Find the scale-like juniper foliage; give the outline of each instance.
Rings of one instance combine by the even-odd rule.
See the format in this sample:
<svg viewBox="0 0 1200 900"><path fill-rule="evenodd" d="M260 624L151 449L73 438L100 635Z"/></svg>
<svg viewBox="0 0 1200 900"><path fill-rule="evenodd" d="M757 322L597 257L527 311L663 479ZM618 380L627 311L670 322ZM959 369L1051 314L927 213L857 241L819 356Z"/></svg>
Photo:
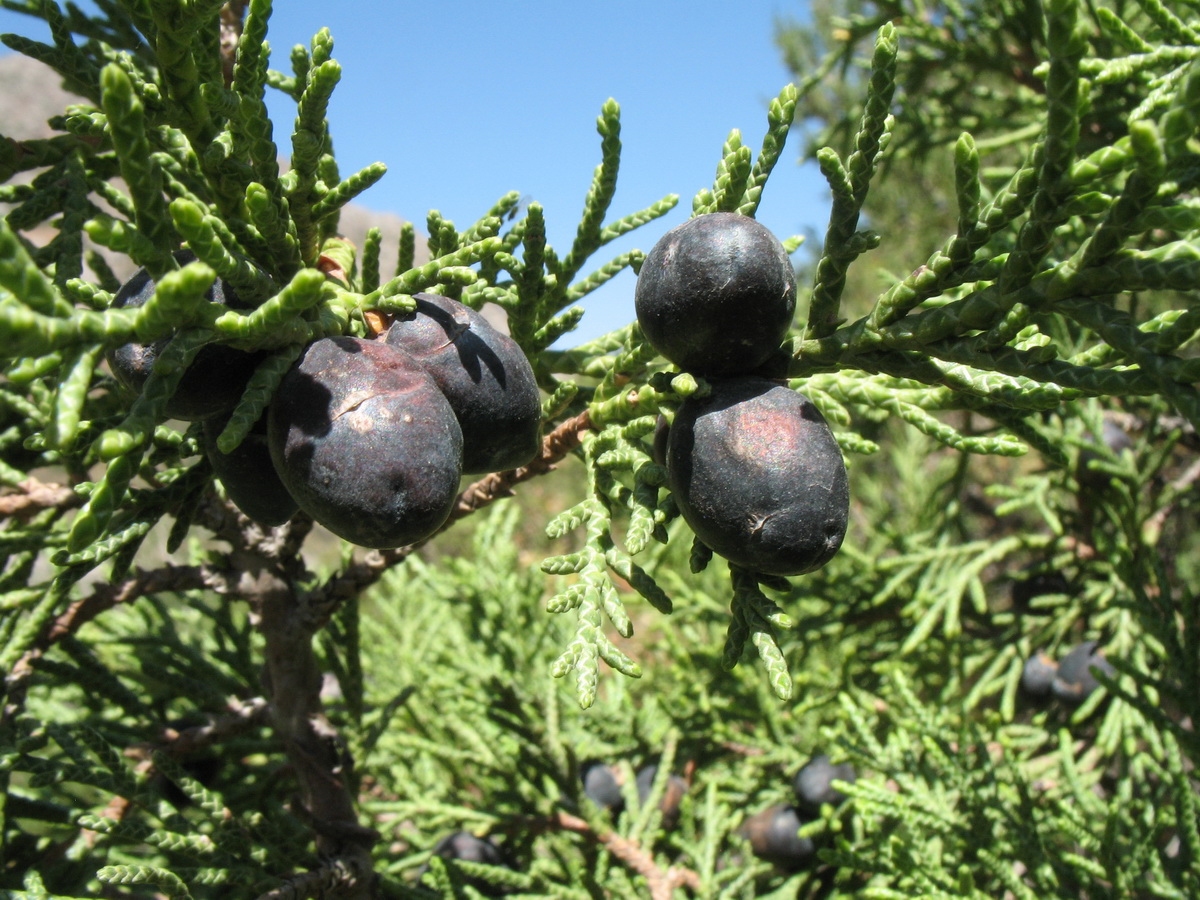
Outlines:
<svg viewBox="0 0 1200 900"><path fill-rule="evenodd" d="M852 527L839 555L822 570L791 580L726 566L685 527L653 444L663 419L711 386L661 360L635 325L563 350L591 292L645 257L639 249L607 259L605 246L675 207L672 195L628 215L611 214L621 152L619 105L601 108L599 157L570 248L546 242L547 209L511 191L464 227L430 211L423 265L412 226L402 230L396 271L380 271L381 233L372 230L360 251L339 235L339 210L385 174L384 163L340 173L326 116L341 72L329 30L292 50L284 73L267 45L271 1L99 0L95 16L52 1L2 1L49 24L50 44L6 34L4 43L51 66L81 101L53 120L56 137L0 143L1 186L0 255L0 657L5 677L0 726L0 895L7 897L545 897L1193 897L1200 893L1200 829L1192 770L1200 760L1200 548L1195 541L1200 250L1200 22L1191 3L817 3L814 26L780 38L799 79L771 101L759 150L733 129L691 211L754 213L796 121L818 122L808 152L830 184L832 213L773 374L813 399L851 464ZM215 440L224 454L249 445L284 375L309 341L332 335L375 336L423 290L502 310L543 391L543 450L529 465L466 485L441 536L428 545L366 552L329 540L304 513L271 530L242 517L214 481L200 426L165 419L187 365L215 344L256 354L256 369ZM856 767L841 804L798 814L817 856L790 860L758 844L755 814L796 803L789 783L803 762L822 752ZM162 344L143 390L131 398L108 371L105 353L133 341ZM1084 643L1105 657L1088 694L1064 665L1040 692L1024 673L1031 657L1053 667ZM119 282L99 248L149 270L157 286L144 306L113 306ZM600 805L580 777L596 760L610 766L622 801ZM266 118L265 90L281 90L297 103L290 133ZM467 859L446 850L457 831L489 842ZM238 291L237 309L206 299L217 277Z"/></svg>

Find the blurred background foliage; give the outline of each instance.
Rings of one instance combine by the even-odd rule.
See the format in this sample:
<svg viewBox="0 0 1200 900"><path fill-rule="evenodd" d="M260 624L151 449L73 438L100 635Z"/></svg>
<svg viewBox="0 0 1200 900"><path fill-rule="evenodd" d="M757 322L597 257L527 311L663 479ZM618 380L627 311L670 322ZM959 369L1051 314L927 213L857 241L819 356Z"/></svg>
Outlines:
<svg viewBox="0 0 1200 900"><path fill-rule="evenodd" d="M792 678L791 699L780 700L748 645L738 666L725 665L730 596L724 562L692 573L691 534L678 518L639 561L674 601L669 617L622 584L634 636L612 639L640 663L641 678L601 677L593 706L581 711L572 685L549 675L573 628L544 605L562 583L538 572L540 560L572 550L570 539L545 537L544 523L576 502L588 475L574 457L395 565L355 603L342 603L316 641L325 704L364 823L381 834L372 852L380 897L406 897L1192 898L1200 895L1200 834L1194 766L1200 758L1200 613L1196 516L1199 442L1194 424L1158 394L1081 397L1026 415L1021 434L1035 449L1024 456L964 454L882 411L856 410L851 431L878 452L849 455L852 525L841 552L819 572L763 587L795 624L776 636ZM249 608L199 588L150 595L108 610L37 659L23 707L6 719L0 757L5 778L2 897L338 897L355 879L316 854L296 796L299 784L261 699L262 641ZM955 145L964 129L975 137L985 192L1007 182L1045 125L1043 6L1029 2L815 2L811 25L779 25L779 47L796 74L805 157L830 146L847 158L859 132L876 34L889 22L897 29L894 128L861 214L879 242L849 266L841 313L851 321L870 312L877 297L924 263L956 229ZM1081 157L1126 137L1130 112L1157 86L1147 55L1181 66L1200 52L1198 5L1116 1L1077 5L1088 58L1129 60L1127 77L1090 80L1078 144ZM754 816L797 803L792 776L820 753L855 766L842 801L799 813L816 853L782 858L754 840ZM1040 652L1055 660L1093 640L1112 667L1082 703L1023 683L1027 661ZM614 766L624 808L606 808L584 793L583 770L593 760ZM1127 298L1139 318L1195 304L1195 292L1142 291ZM20 555L30 527L7 530L6 600L34 563ZM484 862L435 852L449 835L465 831L494 845ZM192 536L182 552L229 578L223 545ZM1077 323L1051 315L1041 324L1065 347L1083 351L1089 340ZM989 434L997 423L976 409L941 414L962 434ZM317 578L339 569L343 549L332 543L315 553ZM144 559L167 560L165 524L145 538ZM633 778L647 764L659 765L651 794L640 799ZM685 780L678 806L659 807L673 773ZM21 418L17 402L0 408L0 433ZM1194 173L1178 176L1180 202L1193 203ZM821 252L815 246L800 284L813 285ZM24 448L9 442L4 462L22 469Z"/></svg>

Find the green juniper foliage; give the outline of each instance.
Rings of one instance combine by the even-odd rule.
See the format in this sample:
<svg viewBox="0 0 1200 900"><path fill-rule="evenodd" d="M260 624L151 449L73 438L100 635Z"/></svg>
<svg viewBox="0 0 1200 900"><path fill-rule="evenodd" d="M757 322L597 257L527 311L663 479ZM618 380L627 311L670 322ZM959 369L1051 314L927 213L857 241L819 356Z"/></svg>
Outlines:
<svg viewBox="0 0 1200 900"><path fill-rule="evenodd" d="M851 467L851 531L839 555L819 571L791 580L724 564L682 522L653 447L658 421L711 385L661 360L635 324L565 350L589 293L645 256L636 250L605 260L604 245L673 209L674 195L618 219L610 216L620 157L619 105L609 100L599 114L600 156L570 248L546 243L546 209L508 193L462 230L435 211L426 220L429 263L416 265L417 232L403 229L396 272L381 272L378 230L357 249L338 234L339 210L385 174L383 163L341 174L325 115L342 68L324 29L277 71L267 41L271 1L99 0L95 17L51 0L0 0L49 24L51 44L6 34L5 44L50 65L83 101L63 111L49 140L0 139L0 170L10 211L0 225L0 624L5 693L0 726L0 896L24 900L84 897L549 897L1188 898L1200 895L1200 822L1194 768L1200 760L1200 548L1195 537L1200 255L1200 7L1153 0L816 4L813 26L779 33L798 80L771 102L758 150L732 131L691 211L754 213L797 119L833 196L829 226L803 280L796 326L770 367L826 416ZM543 452L528 465L465 485L442 536L425 546L366 551L330 539L302 512L272 530L241 516L214 478L205 440L227 454L250 442L281 381L308 342L330 335L371 337L422 290L501 309L543 392ZM191 361L217 346L255 353L255 371L213 438L166 413ZM798 803L790 778L820 752L856 769L843 801L796 813L816 856L790 860L762 846L756 815ZM118 385L105 356L130 341L162 345L140 392ZM144 305L117 305L118 281L99 249L145 268L156 284ZM1092 692L1060 662L1084 643L1102 652ZM592 761L609 765L622 800L599 803L581 777ZM289 146L265 115L268 88L296 101ZM447 857L442 840L459 831L490 842L487 859ZM240 307L207 299L217 277L237 291ZM1046 659L1054 679L1039 687L1025 664Z"/></svg>

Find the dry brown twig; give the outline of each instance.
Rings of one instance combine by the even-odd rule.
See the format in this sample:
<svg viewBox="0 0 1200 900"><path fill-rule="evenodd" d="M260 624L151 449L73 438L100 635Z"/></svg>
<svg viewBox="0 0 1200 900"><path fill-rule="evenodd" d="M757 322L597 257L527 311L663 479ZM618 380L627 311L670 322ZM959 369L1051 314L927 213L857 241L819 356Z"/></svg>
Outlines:
<svg viewBox="0 0 1200 900"><path fill-rule="evenodd" d="M670 900L677 888L686 887L696 892L700 887L699 876L693 870L678 866L660 867L655 861L652 854L636 842L623 837L611 831L597 832L583 819L564 812L559 812L552 819L552 826L590 837L603 845L615 856L631 869L644 877L649 885L651 900Z"/></svg>
<svg viewBox="0 0 1200 900"><path fill-rule="evenodd" d="M0 496L0 519L11 517L27 518L45 509L54 508L65 509L82 504L83 498L70 487L55 483L44 483L32 476L17 485L18 492Z"/></svg>
<svg viewBox="0 0 1200 900"><path fill-rule="evenodd" d="M160 743L133 745L126 749L125 755L137 759L149 759L156 750L175 758L181 758L192 755L226 739L242 734L265 723L270 706L264 697L255 697L245 700L231 698L223 715L210 717L207 722L179 730L168 726L164 727Z"/></svg>

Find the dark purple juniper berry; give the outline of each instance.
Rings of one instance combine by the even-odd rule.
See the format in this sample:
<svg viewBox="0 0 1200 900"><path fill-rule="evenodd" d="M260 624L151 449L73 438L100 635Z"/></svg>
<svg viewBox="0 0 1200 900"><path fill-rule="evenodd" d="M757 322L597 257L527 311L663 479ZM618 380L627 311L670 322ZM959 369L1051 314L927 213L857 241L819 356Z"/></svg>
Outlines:
<svg viewBox="0 0 1200 900"><path fill-rule="evenodd" d="M277 472L301 509L338 536L365 547L384 548L413 544L431 536L447 519L456 499L461 475L462 433L448 402L424 368L403 351L380 342L348 337L331 337L310 344L280 384L270 408L268 432L270 452Z"/></svg>
<svg viewBox="0 0 1200 900"><path fill-rule="evenodd" d="M644 335L658 352L685 371L714 376L750 373L768 360L780 346L793 320L796 296L795 273L785 248L765 226L746 216L730 212L716 212L695 217L665 234L647 255L640 268L635 294L636 315Z"/></svg>
<svg viewBox="0 0 1200 900"><path fill-rule="evenodd" d="M530 462L540 450L541 400L533 370L519 346L507 335L493 327L482 314L452 299L426 293L417 293L415 311L397 318L386 332L386 343L406 351L428 372L448 400L457 417L463 434L463 471L468 475L514 469Z"/></svg>
<svg viewBox="0 0 1200 900"><path fill-rule="evenodd" d="M1056 676L1052 686L1053 694L1061 701L1072 704L1080 704L1099 687L1099 682L1092 670L1098 671L1110 678L1116 673L1113 666L1105 659L1102 652L1097 649L1099 643L1093 640L1082 643L1071 649L1059 662Z"/></svg>
<svg viewBox="0 0 1200 900"><path fill-rule="evenodd" d="M286 523L298 509L296 502L281 480L271 459L267 435L267 417L265 413L255 424L239 445L229 454L221 452L216 443L227 422L226 418L203 422L203 448L215 475L224 488L229 499L247 517L266 527L275 527Z"/></svg>
<svg viewBox="0 0 1200 900"><path fill-rule="evenodd" d="M850 763L833 764L829 756L822 754L814 757L797 772L793 780L793 786L799 807L813 813L818 812L823 804L837 805L845 801L846 795L833 786L832 782L836 780L851 784L857 780L855 770Z"/></svg>
<svg viewBox="0 0 1200 900"><path fill-rule="evenodd" d="M678 410L671 425L667 448L668 482L684 518L701 541L730 562L753 571L783 576L811 572L828 562L841 546L848 522L849 504L848 480L841 451L823 416L807 397L771 380L750 376L713 381L708 396L687 398Z"/></svg>
<svg viewBox="0 0 1200 900"><path fill-rule="evenodd" d="M759 812L745 821L738 829L738 833L748 839L753 853L758 857L785 869L792 870L800 869L815 858L816 846L812 839L799 836L798 831L808 821L796 806L787 804L777 804Z"/></svg>

